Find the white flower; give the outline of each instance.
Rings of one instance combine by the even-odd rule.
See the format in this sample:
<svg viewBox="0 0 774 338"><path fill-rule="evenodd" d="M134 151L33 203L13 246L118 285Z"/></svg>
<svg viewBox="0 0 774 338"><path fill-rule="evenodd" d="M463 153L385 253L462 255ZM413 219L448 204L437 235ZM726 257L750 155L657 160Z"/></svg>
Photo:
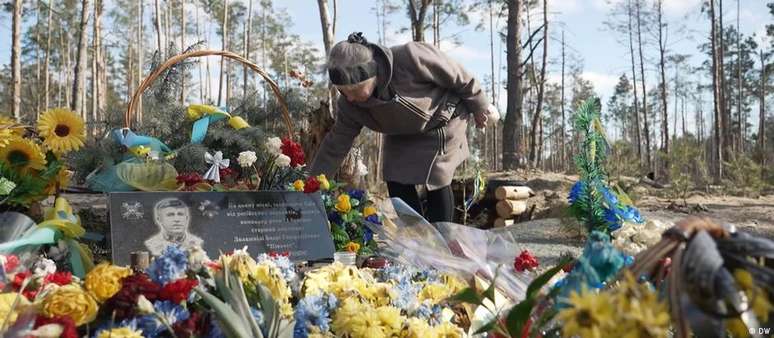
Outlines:
<svg viewBox="0 0 774 338"><path fill-rule="evenodd" d="M251 166L257 161L257 157L255 152L251 151L242 151L244 152L240 152L237 160L241 167L245 168Z"/></svg>
<svg viewBox="0 0 774 338"><path fill-rule="evenodd" d="M275 164L279 167L286 167L290 166L291 160L289 156L283 154L279 154L276 159L275 162Z"/></svg>
<svg viewBox="0 0 774 338"><path fill-rule="evenodd" d="M272 154L279 155L277 154L282 154L281 148L282 144L281 138L277 137L272 137L267 140L265 145L266 145L267 150Z"/></svg>
<svg viewBox="0 0 774 338"><path fill-rule="evenodd" d="M44 277L48 275L56 272L56 265L54 261L46 258L42 258L35 262L33 270L35 277Z"/></svg>
<svg viewBox="0 0 774 338"><path fill-rule="evenodd" d="M194 271L198 271L204 268L205 264L211 261L206 252L200 246L196 246L188 249L188 259L189 263L188 264L189 268Z"/></svg>
<svg viewBox="0 0 774 338"><path fill-rule="evenodd" d="M137 303L137 307L138 311L142 314L149 314L154 313L155 309L153 305L144 295L140 295L138 298Z"/></svg>
<svg viewBox="0 0 774 338"><path fill-rule="evenodd" d="M61 336L64 331L64 327L59 324L51 323L53 324L49 324L43 325L34 330L27 331L26 333L28 336L44 338L57 338Z"/></svg>
<svg viewBox="0 0 774 338"><path fill-rule="evenodd" d="M367 166L363 163L362 159L358 159L356 171L355 175L359 177L362 177L368 174L368 170Z"/></svg>

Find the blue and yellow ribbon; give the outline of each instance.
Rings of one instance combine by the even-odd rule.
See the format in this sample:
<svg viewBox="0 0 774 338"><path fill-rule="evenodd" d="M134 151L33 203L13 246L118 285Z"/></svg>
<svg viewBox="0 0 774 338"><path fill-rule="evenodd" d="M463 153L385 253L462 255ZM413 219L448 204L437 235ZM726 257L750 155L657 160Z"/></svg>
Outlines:
<svg viewBox="0 0 774 338"><path fill-rule="evenodd" d="M78 242L78 239L85 234L85 230L81 225L79 217L73 213L72 208L67 200L62 197L57 197L54 206L46 211L46 219L29 230L20 238L0 244L0 253L19 251L27 246L36 246L48 244L56 245L61 240L65 242L69 250L69 259L72 269L73 274L81 278L94 267L93 256L88 248Z"/></svg>
<svg viewBox="0 0 774 338"><path fill-rule="evenodd" d="M224 119L228 119L228 124L233 128L237 130L249 127L249 124L242 118L238 116L233 116L224 109L208 105L194 104L187 107L186 115L189 120L194 120L191 136L191 143L196 144L201 143L206 135L210 123Z"/></svg>

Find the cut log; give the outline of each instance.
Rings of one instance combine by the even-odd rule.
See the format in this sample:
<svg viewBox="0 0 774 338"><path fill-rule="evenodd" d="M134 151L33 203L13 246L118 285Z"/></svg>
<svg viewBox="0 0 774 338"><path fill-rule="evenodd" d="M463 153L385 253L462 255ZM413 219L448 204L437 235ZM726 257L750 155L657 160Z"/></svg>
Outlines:
<svg viewBox="0 0 774 338"><path fill-rule="evenodd" d="M507 219L498 217L494 222L494 227L497 228L508 226L509 226L515 223L515 220L511 219Z"/></svg>
<svg viewBox="0 0 774 338"><path fill-rule="evenodd" d="M520 200L522 201L510 200L505 200L497 203L496 208L498 216L502 218L509 218L516 215L519 215L526 211L527 207L526 201Z"/></svg>
<svg viewBox="0 0 774 338"><path fill-rule="evenodd" d="M500 186L495 191L495 195L498 200L524 200L530 197L535 195L533 191L529 187L523 186Z"/></svg>

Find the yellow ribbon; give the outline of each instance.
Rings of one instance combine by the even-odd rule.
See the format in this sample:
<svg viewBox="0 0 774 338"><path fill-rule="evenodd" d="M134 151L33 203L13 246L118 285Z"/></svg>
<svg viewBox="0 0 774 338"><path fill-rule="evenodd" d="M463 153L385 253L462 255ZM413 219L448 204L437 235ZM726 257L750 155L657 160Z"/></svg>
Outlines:
<svg viewBox="0 0 774 338"><path fill-rule="evenodd" d="M194 104L188 106L186 113L187 118L192 121L200 119L206 116L210 116L214 118L213 121L225 118L228 118L228 122L231 127L237 130L249 127L249 124L242 118L238 116L233 116L227 112L224 111L215 106L199 104Z"/></svg>

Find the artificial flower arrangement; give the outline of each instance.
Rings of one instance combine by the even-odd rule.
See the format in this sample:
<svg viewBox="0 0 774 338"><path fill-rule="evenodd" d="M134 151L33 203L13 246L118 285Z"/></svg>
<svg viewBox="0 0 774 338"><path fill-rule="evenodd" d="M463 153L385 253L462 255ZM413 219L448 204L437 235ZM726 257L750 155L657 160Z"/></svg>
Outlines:
<svg viewBox="0 0 774 338"><path fill-rule="evenodd" d="M447 300L467 286L463 281L452 275L440 273L432 268L423 270L400 266L389 266L377 270L365 269L335 263L307 273L303 283L300 298L294 314L295 322L294 337L332 337L337 336L354 337L462 337L464 333L460 319Z"/></svg>
<svg viewBox="0 0 774 338"><path fill-rule="evenodd" d="M90 270L82 279L66 271L58 271L56 265L45 257L35 257L24 263L15 255L0 255L1 274L0 315L4 320L0 332L27 337L166 337L267 337L290 336L293 313L290 303L291 292L288 285L297 279L288 258L280 255L261 255L255 260L243 250L236 250L213 261L199 248L188 251L170 246L143 271L135 271L130 268L102 263Z"/></svg>
<svg viewBox="0 0 774 338"><path fill-rule="evenodd" d="M382 221L375 206L374 202L370 200L367 192L359 189L348 189L343 185L328 178L323 174L316 176L310 176L305 180L297 180L288 186L288 189L308 193L320 192L323 200L336 250L353 252L363 256L373 255L378 247L374 239L373 232L366 224L381 225Z"/></svg>
<svg viewBox="0 0 774 338"><path fill-rule="evenodd" d="M102 147L110 150L103 157L103 164L87 177L87 183L94 191L131 191L135 190L152 191L231 191L284 189L287 183L301 177L305 161L305 155L300 145L288 138L282 139L275 137L266 138L261 130L251 126L241 117L232 115L221 108L205 105L189 105L186 110L186 116L191 125L190 139L184 139L178 135L174 135L174 149L155 137L141 134L127 128L113 129L105 139ZM227 121L224 127L220 127L219 121Z"/></svg>
<svg viewBox="0 0 774 338"><path fill-rule="evenodd" d="M22 209L45 198L68 185L71 175L63 160L63 156L82 147L85 139L85 130L84 121L75 113L66 109L52 109L41 114L34 129L15 122L12 119L0 116L0 206L7 205Z"/></svg>

